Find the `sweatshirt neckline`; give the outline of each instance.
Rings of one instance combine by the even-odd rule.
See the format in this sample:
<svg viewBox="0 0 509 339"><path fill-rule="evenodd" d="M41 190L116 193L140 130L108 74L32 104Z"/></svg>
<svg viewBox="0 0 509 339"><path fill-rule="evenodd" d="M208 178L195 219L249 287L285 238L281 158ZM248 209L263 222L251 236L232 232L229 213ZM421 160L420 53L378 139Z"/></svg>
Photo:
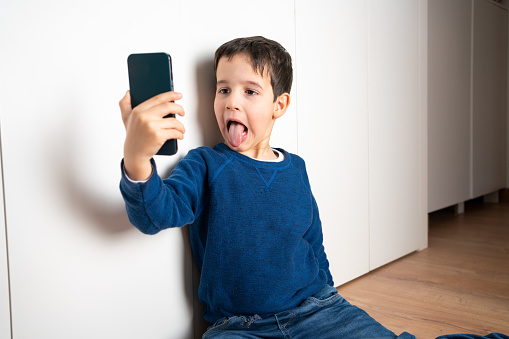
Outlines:
<svg viewBox="0 0 509 339"><path fill-rule="evenodd" d="M258 167L281 168L287 167L291 163L290 154L283 149L279 148L274 148L284 155L284 159L278 162L266 161L251 158L247 156L230 149L226 144L220 142L216 147L220 148L233 156L238 159L242 161Z"/></svg>

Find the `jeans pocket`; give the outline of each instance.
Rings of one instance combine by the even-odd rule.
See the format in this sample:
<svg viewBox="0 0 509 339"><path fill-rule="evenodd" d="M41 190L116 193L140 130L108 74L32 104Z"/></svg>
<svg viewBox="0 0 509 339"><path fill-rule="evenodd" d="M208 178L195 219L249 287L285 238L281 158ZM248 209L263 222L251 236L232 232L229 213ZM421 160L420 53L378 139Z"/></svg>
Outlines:
<svg viewBox="0 0 509 339"><path fill-rule="evenodd" d="M215 323L209 327L208 328L206 332L202 335L202 339L204 339L211 333L217 330L219 330L223 329L227 327L229 323L232 318L222 318L218 320Z"/></svg>
<svg viewBox="0 0 509 339"><path fill-rule="evenodd" d="M335 293L331 293L326 295L316 296L317 295L308 298L307 300L319 306L326 306L337 301L343 297L336 292Z"/></svg>

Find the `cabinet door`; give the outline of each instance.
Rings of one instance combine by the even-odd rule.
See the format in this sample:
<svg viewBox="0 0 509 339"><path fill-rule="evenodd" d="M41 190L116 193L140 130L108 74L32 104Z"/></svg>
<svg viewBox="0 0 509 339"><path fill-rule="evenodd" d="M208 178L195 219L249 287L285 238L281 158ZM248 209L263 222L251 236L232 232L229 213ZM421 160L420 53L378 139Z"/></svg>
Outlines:
<svg viewBox="0 0 509 339"><path fill-rule="evenodd" d="M367 15L366 1L329 1L311 2L298 0L296 6L297 58L296 62L297 96L296 100L299 126L298 141L299 153L306 161L312 188L319 207L323 228L325 249L329 258L332 274L337 285L367 273L369 268L368 179L368 118L367 95Z"/></svg>
<svg viewBox="0 0 509 339"><path fill-rule="evenodd" d="M420 77L420 1L402 1L328 1L311 4L301 0L296 2L297 52L297 103L299 127L299 153L306 159L312 186L320 208L325 238L324 242L331 264L331 271L337 283L342 283L419 248L419 230L423 226L420 208L421 191L419 179L420 171Z"/></svg>
<svg viewBox="0 0 509 339"><path fill-rule="evenodd" d="M420 222L419 201L420 197L419 180L419 115L420 109L419 50L419 1L397 0L384 1L370 0L368 4L369 33L368 37L369 51L368 67L369 136L369 216L370 238L370 269L376 268L419 248L419 228Z"/></svg>
<svg viewBox="0 0 509 339"><path fill-rule="evenodd" d="M488 0L475 0L474 4L473 51L473 93L472 162L473 180L472 185L473 197L484 195L505 187L505 160L507 101L507 49L508 15L506 10Z"/></svg>
<svg viewBox="0 0 509 339"><path fill-rule="evenodd" d="M428 169L429 173L428 190L428 211L430 212L468 200L470 196L471 166L470 162L471 104L471 62L472 2L461 0L429 0L429 43L428 52L429 67L428 148Z"/></svg>
<svg viewBox="0 0 509 339"><path fill-rule="evenodd" d="M179 154L174 157L156 157L160 172L164 177L188 149L218 141L213 109L215 83L212 59L215 49L221 44L236 37L261 34L279 41L294 55L295 47L293 1L263 1L252 7L234 0L224 7L209 1L143 1L73 2L58 0L49 5L38 1L25 0L14 3L0 2L0 32L10 32L0 35L1 56L0 71L0 106L12 305L12 327L15 338L59 339L64 338L191 338L193 334L193 298L190 248L186 228L167 230L153 236L143 235L129 224L118 187L125 132L117 103L128 89L127 56L132 53L169 52L173 58L175 89L185 94L181 102L185 111L186 140L179 143ZM296 112L290 110L279 125L275 137L284 141L278 145L294 152L296 148ZM268 7L280 16L267 15ZM0 270L5 263L0 256ZM0 323L0 332L6 328Z"/></svg>
<svg viewBox="0 0 509 339"><path fill-rule="evenodd" d="M60 1L50 7L34 1L22 1L3 7L0 31L11 33L0 37L3 50L0 81L2 144L12 306L12 327L15 338L148 338L189 337L192 333L192 293L185 287L191 280L191 271L185 259L189 252L183 242L182 230L165 232L155 237L144 236L129 224L118 188L124 133L117 102L128 89L126 59L131 49L171 50L172 45L156 45L149 35L150 13L142 20L146 35L142 43L137 43L128 25L136 25L133 3L71 3ZM161 31L163 15L153 19L161 24L151 26L151 30Z"/></svg>
<svg viewBox="0 0 509 339"><path fill-rule="evenodd" d="M3 186L3 173L0 171L0 338L11 338L11 324L9 292L8 260L6 231L5 224ZM1 148L0 150L0 169L2 168L2 163ZM1 141L0 146L1 147Z"/></svg>

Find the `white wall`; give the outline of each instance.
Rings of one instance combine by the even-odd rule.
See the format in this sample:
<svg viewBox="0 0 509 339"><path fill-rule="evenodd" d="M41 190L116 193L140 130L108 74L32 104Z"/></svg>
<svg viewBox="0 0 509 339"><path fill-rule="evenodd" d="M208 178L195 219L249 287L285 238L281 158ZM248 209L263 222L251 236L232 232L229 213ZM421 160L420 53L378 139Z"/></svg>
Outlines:
<svg viewBox="0 0 509 339"><path fill-rule="evenodd" d="M427 100L422 101L426 60L423 56L423 20L427 0L344 1L265 0L249 6L237 1L120 1L76 3L55 0L43 3L32 0L0 4L0 109L11 288L13 338L192 338L193 320L200 308L193 304L191 257L186 229L165 231L153 237L142 235L129 224L118 188L124 133L117 103L128 88L126 58L130 53L164 51L173 55L175 89L184 93L186 136L176 157L157 157L160 174L168 174L176 162L190 149L220 141L213 112L214 83L212 54L221 43L238 36L263 35L283 43L294 59L295 79L290 110L276 125L271 144L302 155L306 160L313 190L319 204L324 230L326 248L337 285L425 245L426 231L423 182L426 164L422 152L426 125L423 121ZM0 269L0 296L8 274ZM1 321L9 324L4 312Z"/></svg>
<svg viewBox="0 0 509 339"><path fill-rule="evenodd" d="M234 37L258 34L278 40L295 56L295 45L293 1L262 1L251 7L235 1L217 3L202 1L100 1L78 2L54 1L26 1L0 3L0 75L0 110L11 281L13 338L189 338L192 334L191 254L182 230L170 230L153 237L142 235L129 224L118 188L124 133L117 103L128 88L126 58L132 52L168 51L173 57L175 87L185 95L182 104L186 110L186 140L181 143L179 157L157 159L163 174L188 150L202 144L213 144L218 138L212 106L214 83L212 65L213 52L222 43ZM296 118L294 105L279 124L274 136L274 143L296 153ZM0 264L5 266L5 259L0 256ZM2 312L2 324L8 320Z"/></svg>

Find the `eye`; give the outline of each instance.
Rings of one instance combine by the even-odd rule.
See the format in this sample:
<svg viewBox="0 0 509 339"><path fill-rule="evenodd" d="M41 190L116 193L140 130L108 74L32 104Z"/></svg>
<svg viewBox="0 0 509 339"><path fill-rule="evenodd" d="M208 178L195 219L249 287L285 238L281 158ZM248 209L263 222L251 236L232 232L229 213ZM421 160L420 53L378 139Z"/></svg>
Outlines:
<svg viewBox="0 0 509 339"><path fill-rule="evenodd" d="M249 95L255 95L259 93L253 90L248 89L247 91L246 89L246 93Z"/></svg>
<svg viewBox="0 0 509 339"><path fill-rule="evenodd" d="M226 94L230 91L228 89L224 88L220 88L218 91L219 94Z"/></svg>

